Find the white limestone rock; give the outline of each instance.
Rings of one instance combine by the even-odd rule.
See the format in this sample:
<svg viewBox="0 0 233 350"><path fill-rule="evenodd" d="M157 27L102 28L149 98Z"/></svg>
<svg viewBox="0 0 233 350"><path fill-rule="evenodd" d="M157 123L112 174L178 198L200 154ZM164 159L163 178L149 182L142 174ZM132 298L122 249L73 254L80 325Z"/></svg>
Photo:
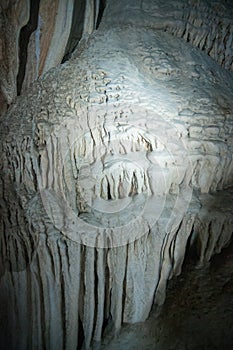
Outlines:
<svg viewBox="0 0 233 350"><path fill-rule="evenodd" d="M99 341L106 321L118 332L122 323L143 321L147 318L153 303L164 303L167 279L180 273L189 237L200 243L200 262L208 261L213 253L218 252L229 242L232 232L232 205L226 200L233 176L232 100L233 76L205 54L167 33L127 25L96 32L85 44L85 48L75 53L70 61L59 67L51 70L35 84L27 96L20 98L1 121L2 211L1 223L2 291L9 303L9 332L17 325L18 332L10 337L10 348L23 347L29 342L35 347L77 349L79 329L83 327L86 348Z"/></svg>

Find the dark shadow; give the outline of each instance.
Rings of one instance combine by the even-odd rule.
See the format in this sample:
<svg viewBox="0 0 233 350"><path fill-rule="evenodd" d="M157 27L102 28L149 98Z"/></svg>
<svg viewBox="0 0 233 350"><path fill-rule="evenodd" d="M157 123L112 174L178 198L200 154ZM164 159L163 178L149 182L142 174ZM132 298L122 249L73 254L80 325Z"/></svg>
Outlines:
<svg viewBox="0 0 233 350"><path fill-rule="evenodd" d="M17 78L17 95L20 95L25 75L26 66L27 60L27 51L30 37L33 32L37 29L38 21L39 10L40 0L30 0L30 15L28 23L21 29L19 37L19 66Z"/></svg>

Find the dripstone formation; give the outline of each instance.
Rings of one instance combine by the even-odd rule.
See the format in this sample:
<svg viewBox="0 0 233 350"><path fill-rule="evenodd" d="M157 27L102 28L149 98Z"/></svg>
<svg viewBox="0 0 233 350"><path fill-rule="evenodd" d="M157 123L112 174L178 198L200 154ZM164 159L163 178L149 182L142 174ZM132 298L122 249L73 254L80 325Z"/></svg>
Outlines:
<svg viewBox="0 0 233 350"><path fill-rule="evenodd" d="M18 97L1 119L1 226L0 245L1 273L0 296L5 302L1 308L3 321L2 343L10 349L75 349L82 346L88 349L101 341L105 328L116 334L123 322L142 322L147 318L153 304L163 304L165 296L167 280L180 273L187 245L193 245L199 257L199 264L203 264L228 244L232 236L233 212L232 192L233 188L233 121L232 26L226 17L222 31L222 44L202 25L205 21L216 26L208 19L215 9L206 1L184 6L181 0L163 7L159 1L118 1L108 0L100 26L90 35L85 35L68 61L47 71L22 96Z"/></svg>

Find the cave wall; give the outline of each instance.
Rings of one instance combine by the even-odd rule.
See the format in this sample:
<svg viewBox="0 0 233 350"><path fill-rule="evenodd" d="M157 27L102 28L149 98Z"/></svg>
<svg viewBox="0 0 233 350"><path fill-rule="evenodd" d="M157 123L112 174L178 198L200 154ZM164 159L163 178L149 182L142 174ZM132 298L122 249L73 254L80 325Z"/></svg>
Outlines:
<svg viewBox="0 0 233 350"><path fill-rule="evenodd" d="M7 1L3 0L0 5L0 27L1 35L0 50L1 54L0 61L0 96L1 106L0 113L2 114L21 92L26 91L35 80L50 69L68 58L83 36L91 34L96 27L99 11L102 11L102 1L86 0L55 0L39 0L33 1L27 0Z"/></svg>
<svg viewBox="0 0 233 350"><path fill-rule="evenodd" d="M26 90L40 75L69 58L77 45L83 37L92 33L99 26L104 11L104 23L114 26L115 24L132 23L136 25L137 21L151 28L168 32L175 36L183 39L187 42L205 52L217 61L220 65L229 70L233 69L232 53L233 47L233 34L232 20L233 6L231 1L191 1L169 1L165 3L158 1L126 1L119 2L107 1L107 10L105 0L82 0L52 1L38 0L34 2L27 0L7 1L3 0L0 6L0 14L1 38L0 47L1 51L0 80L0 88L1 114L5 112L8 107L21 92ZM133 10L134 14L128 17L127 13ZM114 9L114 16L110 16ZM111 12L108 16L108 7Z"/></svg>
<svg viewBox="0 0 233 350"><path fill-rule="evenodd" d="M124 7L125 1L121 1L121 5L111 0L107 2L107 7L105 11L105 22L112 26L125 23L137 25L137 23L146 27L168 32L175 36L180 38L201 50L205 52L223 67L232 71L233 67L232 55L233 45L233 26L232 22L233 10L233 5L231 1L188 0L162 1L157 0L145 1L127 1L127 5ZM108 8L114 12L114 17L108 15ZM134 15L128 15L129 13Z"/></svg>
<svg viewBox="0 0 233 350"><path fill-rule="evenodd" d="M91 21L86 21L83 40L68 60L44 73L28 90L24 90L1 119L1 236L0 240L1 262L1 342L5 348L14 349L36 348L63 349L90 348L100 341L106 328L116 334L124 322L140 322L147 318L153 304L162 304L165 297L167 280L180 273L188 241L196 247L199 265L208 262L213 254L218 253L229 243L232 233L232 212L233 138L232 96L233 80L231 71L221 66L201 50L171 33L154 16L144 16L145 8L156 14L163 5L150 2L114 2L109 0L97 31L91 34L98 22L91 6L86 10ZM74 44L68 43L69 51L73 52ZM178 22L175 17L171 28L175 28Z"/></svg>

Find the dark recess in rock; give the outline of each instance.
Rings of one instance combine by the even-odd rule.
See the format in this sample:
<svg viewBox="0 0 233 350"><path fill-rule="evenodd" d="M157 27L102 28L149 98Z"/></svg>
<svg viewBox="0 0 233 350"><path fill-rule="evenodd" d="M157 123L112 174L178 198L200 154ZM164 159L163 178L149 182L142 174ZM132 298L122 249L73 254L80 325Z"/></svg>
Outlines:
<svg viewBox="0 0 233 350"><path fill-rule="evenodd" d="M38 23L38 19L40 0L30 0L30 15L28 23L21 29L19 37L19 68L17 78L17 95L20 95L25 75L25 72L27 60L27 51L29 40L31 35L37 28Z"/></svg>
<svg viewBox="0 0 233 350"><path fill-rule="evenodd" d="M84 20L85 14L86 0L84 0L80 1L76 0L74 6L73 14L72 19L72 24L69 37L68 42L66 46L65 54L63 58L61 63L68 61L78 44L81 39L83 34ZM106 4L106 0L100 0L99 2L99 6L98 17L96 23L96 28L97 30L101 22Z"/></svg>
<svg viewBox="0 0 233 350"><path fill-rule="evenodd" d="M99 12L96 25L96 28L97 30L101 22L103 15L106 5L106 0L100 0L99 11Z"/></svg>

